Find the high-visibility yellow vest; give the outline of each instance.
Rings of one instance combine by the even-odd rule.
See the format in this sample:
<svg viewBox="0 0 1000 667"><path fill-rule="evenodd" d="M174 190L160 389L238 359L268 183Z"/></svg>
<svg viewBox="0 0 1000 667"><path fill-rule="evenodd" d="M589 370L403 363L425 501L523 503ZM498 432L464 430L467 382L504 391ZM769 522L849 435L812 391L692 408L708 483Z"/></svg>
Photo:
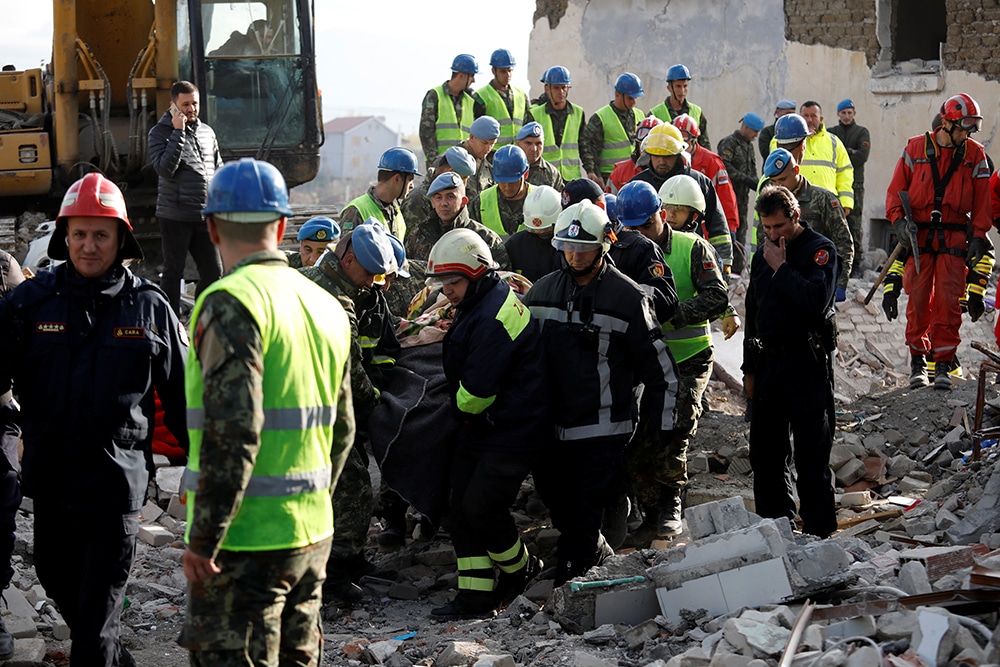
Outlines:
<svg viewBox="0 0 1000 667"><path fill-rule="evenodd" d="M632 141L629 140L627 133L614 109L610 104L603 107L596 112L602 123L604 135L604 141L599 160L601 173L610 174L617 162L629 158L634 147ZM633 138L635 135L634 130L643 119L643 114L640 110L633 107L632 111L635 118L635 127L633 127Z"/></svg>
<svg viewBox="0 0 1000 667"><path fill-rule="evenodd" d="M474 100L465 92L461 92L461 123L456 115L452 97L443 85L434 88L437 95L438 116L436 120L435 131L439 155L444 153L450 147L459 145L470 133L474 115L473 110Z"/></svg>
<svg viewBox="0 0 1000 667"><path fill-rule="evenodd" d="M248 264L212 284L200 295L191 318L192 338L205 297L217 291L226 291L244 306L259 327L263 350L263 428L260 435L261 444L242 504L227 531L220 548L232 551L261 551L299 548L322 540L333 535L331 490L348 452L338 452L339 459L333 461L331 454L338 395L350 349L350 326L344 310L327 292L294 269L283 266ZM190 348L186 368L187 421L190 440L189 464L185 474L189 532L196 506L204 417L202 372L194 346Z"/></svg>
<svg viewBox="0 0 1000 667"><path fill-rule="evenodd" d="M509 112L505 102L496 89L492 85L488 84L477 91L486 108L486 114L494 118L499 122L501 131L495 144L495 148L514 143L517 134L522 126L528 102L526 94L519 89L511 86L513 101L513 117Z"/></svg>
<svg viewBox="0 0 1000 667"><path fill-rule="evenodd" d="M493 185L480 193L479 200L481 223L502 237L510 236L512 233L506 231L503 224L499 209L499 190L497 185ZM527 191L526 195L531 192L534 186L527 184ZM515 231L519 231L525 228L522 222Z"/></svg>
<svg viewBox="0 0 1000 667"><path fill-rule="evenodd" d="M649 110L651 114L666 123L672 123L672 118L670 109L667 106L665 101ZM702 111L701 107L688 101L687 103L689 108L687 114L692 117L695 123L700 126Z"/></svg>
<svg viewBox="0 0 1000 667"><path fill-rule="evenodd" d="M570 111L567 118L563 134L561 146L556 146L551 119L545 108L545 104L536 105L531 108L532 117L543 126L544 136L543 158L558 169L566 181L582 178L582 163L579 151L579 138L584 119L584 112L580 106L567 102L570 106Z"/></svg>
<svg viewBox="0 0 1000 667"><path fill-rule="evenodd" d="M854 173L848 152L839 139L823 127L819 131L807 137L804 142L803 157L799 164L800 175L804 176L811 184L829 191L837 195L843 208L850 209L854 208L853 185ZM777 146L777 140L772 138L770 146L772 152Z"/></svg>
<svg viewBox="0 0 1000 667"><path fill-rule="evenodd" d="M373 217L379 221L386 230L401 240L404 238L406 230L406 223L398 204L392 203L396 211L392 226L388 224L383 210L367 192L351 201L347 206L354 206L361 215L363 220Z"/></svg>
<svg viewBox="0 0 1000 667"><path fill-rule="evenodd" d="M673 230L671 252L664 257L672 272L678 301L684 301L693 298L697 293L691 277L691 252L699 237L691 233ZM676 362L680 363L694 356L712 345L709 320L691 323L681 328L677 328L669 322L662 325L665 340Z"/></svg>

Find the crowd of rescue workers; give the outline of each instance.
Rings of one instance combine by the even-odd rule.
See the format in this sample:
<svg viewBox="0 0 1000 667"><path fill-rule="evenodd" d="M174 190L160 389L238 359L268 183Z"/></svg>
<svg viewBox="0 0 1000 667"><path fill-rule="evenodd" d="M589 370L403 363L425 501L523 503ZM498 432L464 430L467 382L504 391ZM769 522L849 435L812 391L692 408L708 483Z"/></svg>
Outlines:
<svg viewBox="0 0 1000 667"><path fill-rule="evenodd" d="M772 125L752 111L711 151L706 113L687 98L692 75L683 63L668 68L666 99L645 114L636 107L644 86L632 72L617 77L613 100L590 116L568 99L573 79L562 65L546 69L536 101L511 84L514 56L499 48L490 55L491 81L472 92L479 63L467 53L453 59L450 79L426 92L419 129L425 165L408 148L391 147L374 166L377 182L333 217L315 216L297 229L298 252L282 250L292 212L282 174L269 163L248 158L223 164L215 134L200 118L200 91L186 80L172 85L171 107L148 133L164 259L159 287L135 276L127 266L142 257L119 186L98 172L85 174L65 194L47 250L56 267L27 279L12 256L1 255L0 348L6 392L0 411L7 474L0 478L0 571L11 582L14 519L23 494L33 499L35 573L72 630L71 665L134 665L119 637L121 611L155 450L186 466L181 494L188 512L184 569L190 585L182 637L193 665L318 664L322 654L321 605L356 605L365 595L362 577L394 578L365 555L374 515L383 550L406 545L416 516L422 531L447 533L457 556L457 594L430 614L437 619L490 618L540 577L562 586L624 547L643 548L681 535L687 455L713 371L713 319L727 341L742 328L755 512L822 539L837 530L830 456L835 426L832 360L838 345L835 310L862 254L863 171L871 145L850 98L838 102L836 127L826 127L820 102L777 101ZM907 141L885 196L897 244L885 266L882 307L891 321L903 290L912 388L951 389L963 312L978 321L994 259L987 232L999 216L1000 189L982 145L971 137L983 124L979 105L964 92L945 99L932 129ZM529 475L559 534L555 562L544 565L522 540L509 510ZM199 272L193 309L185 304L180 282L189 253ZM747 280L743 320L729 301L730 286ZM13 640L0 623L0 660L13 655ZM380 466L383 488L373 489L369 469Z"/></svg>

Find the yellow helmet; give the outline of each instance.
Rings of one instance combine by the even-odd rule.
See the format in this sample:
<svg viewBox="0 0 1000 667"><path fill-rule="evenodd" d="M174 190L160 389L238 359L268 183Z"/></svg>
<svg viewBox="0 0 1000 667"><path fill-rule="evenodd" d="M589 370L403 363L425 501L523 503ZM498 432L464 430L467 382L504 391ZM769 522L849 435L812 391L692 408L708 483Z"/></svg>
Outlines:
<svg viewBox="0 0 1000 667"><path fill-rule="evenodd" d="M668 122L653 128L649 133L645 140L645 146L644 150L651 155L669 156L678 154L687 149L688 145L684 141L679 129Z"/></svg>

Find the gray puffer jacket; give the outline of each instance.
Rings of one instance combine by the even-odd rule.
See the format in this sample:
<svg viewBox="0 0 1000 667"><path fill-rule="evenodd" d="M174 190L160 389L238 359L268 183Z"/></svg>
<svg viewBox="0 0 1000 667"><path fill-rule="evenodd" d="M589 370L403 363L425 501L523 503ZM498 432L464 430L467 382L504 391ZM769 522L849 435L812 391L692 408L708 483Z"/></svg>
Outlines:
<svg viewBox="0 0 1000 667"><path fill-rule="evenodd" d="M182 221L200 221L207 197L208 185L217 168L223 166L217 139L213 129L199 120L187 123L184 131L173 128L170 112L166 112L149 132L149 144L150 162L159 177L156 211L156 217Z"/></svg>

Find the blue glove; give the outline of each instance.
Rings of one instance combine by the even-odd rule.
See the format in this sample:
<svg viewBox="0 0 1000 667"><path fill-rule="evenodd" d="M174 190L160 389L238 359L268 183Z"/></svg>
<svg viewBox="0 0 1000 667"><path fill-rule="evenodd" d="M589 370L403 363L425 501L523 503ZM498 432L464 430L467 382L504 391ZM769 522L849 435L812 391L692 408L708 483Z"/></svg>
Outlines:
<svg viewBox="0 0 1000 667"><path fill-rule="evenodd" d="M836 290L836 296L835 298L836 302L842 302L846 301L847 296L846 295L846 288L838 287Z"/></svg>

